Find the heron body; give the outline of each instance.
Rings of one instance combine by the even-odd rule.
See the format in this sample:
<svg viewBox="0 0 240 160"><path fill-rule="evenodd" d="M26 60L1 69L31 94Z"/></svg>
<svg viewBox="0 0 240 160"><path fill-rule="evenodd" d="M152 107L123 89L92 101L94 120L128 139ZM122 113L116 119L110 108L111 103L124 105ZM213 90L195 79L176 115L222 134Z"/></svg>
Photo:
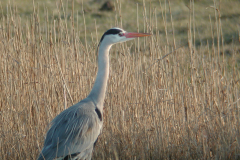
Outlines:
<svg viewBox="0 0 240 160"><path fill-rule="evenodd" d="M137 37L150 36L150 34L142 33L129 33L119 28L112 28L105 32L102 37L99 44L98 55L98 71L94 85L88 97L79 102L74 105L63 111L57 116L53 119L51 123L45 139L44 146L39 156L38 160L49 160L58 159L65 160L69 159L78 160L91 160L93 148L101 131L103 123L102 112L103 114L103 106L107 84L109 73L109 51L112 45L121 42L127 41Z"/></svg>

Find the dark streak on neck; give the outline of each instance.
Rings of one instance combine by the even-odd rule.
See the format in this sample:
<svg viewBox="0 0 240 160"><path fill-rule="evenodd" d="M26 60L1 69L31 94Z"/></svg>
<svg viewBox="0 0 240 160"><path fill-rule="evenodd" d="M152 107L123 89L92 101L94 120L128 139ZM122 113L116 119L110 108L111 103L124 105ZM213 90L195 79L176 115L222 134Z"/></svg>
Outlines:
<svg viewBox="0 0 240 160"><path fill-rule="evenodd" d="M95 110L96 114L97 112L98 117L100 120L101 122L102 120L102 115L99 109L96 107Z"/></svg>

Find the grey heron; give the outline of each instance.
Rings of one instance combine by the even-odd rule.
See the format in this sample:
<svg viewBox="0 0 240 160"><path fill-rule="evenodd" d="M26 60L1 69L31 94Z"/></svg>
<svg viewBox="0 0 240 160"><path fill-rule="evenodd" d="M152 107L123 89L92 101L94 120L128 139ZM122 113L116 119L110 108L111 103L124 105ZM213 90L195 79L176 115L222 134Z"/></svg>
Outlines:
<svg viewBox="0 0 240 160"><path fill-rule="evenodd" d="M111 28L104 33L100 41L98 51L98 70L95 82L91 91L89 95L84 99L72 106L63 111L58 115L54 118L50 124L50 128L47 133L45 139L44 146L39 156L38 160L43 160L64 159L62 160L71 159L77 160L84 159L91 160L93 148L101 131L103 123L103 106L109 73L109 52L112 45L117 43L126 41L131 40L137 37L151 36L147 33L142 33L126 32L125 30L118 28Z"/></svg>

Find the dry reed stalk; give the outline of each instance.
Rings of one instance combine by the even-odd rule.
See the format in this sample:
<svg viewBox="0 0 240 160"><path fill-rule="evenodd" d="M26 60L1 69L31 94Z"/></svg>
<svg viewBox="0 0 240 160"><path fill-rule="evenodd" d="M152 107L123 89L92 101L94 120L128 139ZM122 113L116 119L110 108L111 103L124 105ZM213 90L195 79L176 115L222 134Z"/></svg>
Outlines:
<svg viewBox="0 0 240 160"><path fill-rule="evenodd" d="M139 11L144 17L144 30L156 33L151 38L130 43L131 45L119 45L111 50L111 66L104 112L104 127L93 155L93 159L238 159L240 150L239 139L240 120L239 103L240 77L237 59L237 50L233 47L233 56L220 61L221 57L220 53L221 23L217 13L213 26L210 17L210 24L212 28L212 47L208 44L199 48L195 47L195 30L194 1L191 1L189 8L189 28L188 46L174 50L177 39L167 31L169 24L174 29L173 16L170 24L167 20L167 4L165 0L165 11L157 9L147 11L147 5L143 0L143 8L137 5ZM0 159L36 159L42 146L47 127L50 121L73 102L75 103L87 96L93 84L97 68L96 61L97 38L99 30L95 21L95 35L92 35L92 43L87 39L88 25L84 20L84 29L80 31L80 23L75 21L74 2L71 11L65 10L62 0L58 9L58 16L54 19L45 7L45 19L43 23L38 17L39 11L38 7L34 7L33 12L27 23L23 24L17 10L10 7L7 15L1 17L0 32L0 54L1 58L0 69L0 116L1 120L0 127L1 136L0 141ZM162 36L157 30L157 24L153 21L163 20L167 42L162 41ZM121 15L121 1L116 1L117 15ZM124 25L122 18L117 18L115 24ZM85 43L79 40L79 34L84 34ZM218 44L216 48L213 41L217 33ZM71 22L67 20L67 13L71 13ZM173 51L175 54L170 54L165 58L159 59ZM162 20L157 16L157 12L162 14ZM141 26L138 20L136 26ZM172 45L170 39L174 40ZM64 18L59 17L63 14Z"/></svg>

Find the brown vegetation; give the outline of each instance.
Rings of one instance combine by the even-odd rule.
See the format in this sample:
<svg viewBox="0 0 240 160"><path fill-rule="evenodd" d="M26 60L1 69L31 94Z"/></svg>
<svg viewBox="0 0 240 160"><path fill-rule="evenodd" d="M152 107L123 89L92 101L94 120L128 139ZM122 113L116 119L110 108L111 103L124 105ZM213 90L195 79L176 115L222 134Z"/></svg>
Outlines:
<svg viewBox="0 0 240 160"><path fill-rule="evenodd" d="M111 50L111 66L104 112L104 126L93 155L93 159L240 159L240 151L240 55L239 44L236 39L232 39L232 43L225 46L219 7L215 5L215 17L211 17L208 24L211 29L211 38L206 40L206 46L201 43L197 46L194 10L194 4L191 0L189 4L188 24L186 32L188 44L178 48L178 43L174 36L174 21L167 22L164 13L159 12L163 19L157 18L153 8L148 10L143 2L143 12L138 8L139 13L143 15L143 23L139 24L138 18L135 22L135 27L140 30L153 33L155 35L145 39L141 39L118 45ZM58 10L59 14L54 18L49 18L46 11L44 21L39 19L39 9L34 7L32 14L24 23L16 8L9 7L9 11L6 15L1 17L0 28L0 125L0 159L36 159L42 147L48 124L53 118L66 108L86 97L91 89L94 81L97 69L96 42L100 39L97 24L88 38L85 33L89 29L84 20L83 29L78 26L74 10L70 11L70 18L66 20L66 14L62 8ZM170 24L171 28L171 35L166 29L163 36L157 29L157 23L161 19L165 27ZM116 16L121 15L120 1L116 1ZM115 24L122 25L121 17ZM127 25L123 24L124 29L128 30ZM86 40L78 39L82 36Z"/></svg>

